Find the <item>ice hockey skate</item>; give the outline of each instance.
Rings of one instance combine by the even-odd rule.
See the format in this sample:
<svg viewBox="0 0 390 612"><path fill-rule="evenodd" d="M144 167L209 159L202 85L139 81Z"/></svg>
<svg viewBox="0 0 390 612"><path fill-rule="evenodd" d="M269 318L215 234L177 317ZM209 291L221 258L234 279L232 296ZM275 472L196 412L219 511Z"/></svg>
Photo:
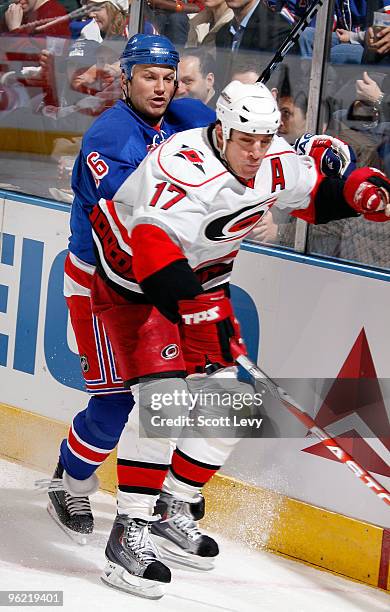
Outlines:
<svg viewBox="0 0 390 612"><path fill-rule="evenodd" d="M105 550L107 564L101 578L104 583L111 587L148 599L160 599L165 593L164 584L171 582L171 571L159 559L158 551L150 535L150 523L142 519L132 518L125 515L117 515Z"/></svg>
<svg viewBox="0 0 390 612"><path fill-rule="evenodd" d="M190 503L177 498L166 492L162 492L156 504L156 514L161 515L161 519L152 523L151 530L154 540L157 544L162 558L172 567L184 566L200 570L210 570L214 568L214 561L219 552L218 544L210 537L206 535L199 529L196 521L204 516L204 501L203 497L195 503Z"/></svg>
<svg viewBox="0 0 390 612"><path fill-rule="evenodd" d="M88 535L93 532L94 522L89 499L89 496L77 496L70 493L65 489L63 479L64 469L61 463L59 462L54 473L53 478L49 480L45 479L39 480L35 483L37 487L48 492L50 500L47 507L48 512L53 519L68 536L79 545L85 545L88 540Z"/></svg>

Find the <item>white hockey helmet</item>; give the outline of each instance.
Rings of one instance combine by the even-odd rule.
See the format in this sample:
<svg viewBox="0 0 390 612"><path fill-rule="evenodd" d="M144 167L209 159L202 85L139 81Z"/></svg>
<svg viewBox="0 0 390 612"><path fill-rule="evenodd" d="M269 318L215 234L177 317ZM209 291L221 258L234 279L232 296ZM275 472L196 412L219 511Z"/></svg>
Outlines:
<svg viewBox="0 0 390 612"><path fill-rule="evenodd" d="M260 83L248 84L244 84L239 81L232 81L222 91L217 101L216 108L217 119L221 122L224 145L224 151L232 129L242 132L253 134L275 134L280 126L281 116L277 103L270 90L264 85Z"/></svg>

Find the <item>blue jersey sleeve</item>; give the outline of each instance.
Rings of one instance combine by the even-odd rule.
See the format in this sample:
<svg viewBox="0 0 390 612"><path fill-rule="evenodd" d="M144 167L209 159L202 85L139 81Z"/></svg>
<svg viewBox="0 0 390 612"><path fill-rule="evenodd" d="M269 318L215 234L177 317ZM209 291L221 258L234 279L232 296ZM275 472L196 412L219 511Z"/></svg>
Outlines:
<svg viewBox="0 0 390 612"><path fill-rule="evenodd" d="M198 100L190 98L184 98L172 101L165 116L167 121L175 131L182 131L199 127L203 127L216 121L216 113L202 102Z"/></svg>
<svg viewBox="0 0 390 612"><path fill-rule="evenodd" d="M79 258L93 265L95 264L92 235L89 216L93 208L101 198L112 199L122 184L137 167L144 157L146 152L146 145L144 139L140 140L137 128L124 113L124 109L115 107L104 115L92 126L83 139L81 150L75 162L72 177L72 188L74 195L70 223L71 234L69 242L69 249Z"/></svg>

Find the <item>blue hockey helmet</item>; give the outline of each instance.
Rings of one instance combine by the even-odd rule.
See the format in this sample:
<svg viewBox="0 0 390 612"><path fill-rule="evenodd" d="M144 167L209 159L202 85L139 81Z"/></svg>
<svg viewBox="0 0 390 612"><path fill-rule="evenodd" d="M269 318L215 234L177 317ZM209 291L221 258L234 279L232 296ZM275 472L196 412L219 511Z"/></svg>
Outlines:
<svg viewBox="0 0 390 612"><path fill-rule="evenodd" d="M137 64L151 64L165 66L169 66L174 68L176 72L179 61L179 55L174 46L167 37L159 35L137 34L129 39L123 52L120 58L120 65L121 69L129 80L131 79L133 66Z"/></svg>

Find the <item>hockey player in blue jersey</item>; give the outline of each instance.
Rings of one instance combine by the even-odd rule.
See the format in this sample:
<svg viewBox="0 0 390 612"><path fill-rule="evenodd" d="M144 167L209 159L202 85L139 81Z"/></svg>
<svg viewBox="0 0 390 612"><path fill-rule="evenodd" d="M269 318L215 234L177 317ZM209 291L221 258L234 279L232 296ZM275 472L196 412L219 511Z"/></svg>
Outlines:
<svg viewBox="0 0 390 612"><path fill-rule="evenodd" d="M81 367L87 390L91 395L87 407L74 417L68 436L61 444L59 461L49 488L49 512L65 531L77 541L84 544L87 534L93 531L93 517L88 497L98 489L98 478L94 472L116 446L134 403L131 393L125 390L117 373L112 350L103 326L92 314L90 304L90 288L95 266L95 259L89 215L100 198L113 199L123 183L138 166L151 149L176 132L207 125L215 119L215 113L198 100L189 99L173 100L177 86L178 53L170 41L164 36L137 34L128 41L121 58L123 98L99 117L84 135L80 152L73 169L72 184L74 195L70 224L69 252L65 265L64 291L79 351Z"/></svg>

